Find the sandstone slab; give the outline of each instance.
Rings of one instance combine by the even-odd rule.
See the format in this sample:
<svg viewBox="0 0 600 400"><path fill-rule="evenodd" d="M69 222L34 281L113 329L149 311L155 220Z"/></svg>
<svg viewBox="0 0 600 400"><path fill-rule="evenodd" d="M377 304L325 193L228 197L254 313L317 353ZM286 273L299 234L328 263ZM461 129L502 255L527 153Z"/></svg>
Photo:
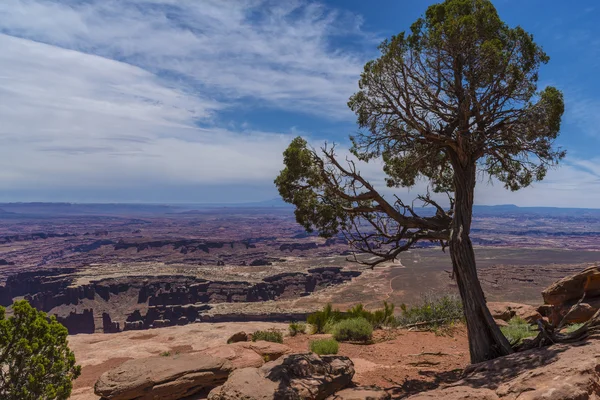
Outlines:
<svg viewBox="0 0 600 400"><path fill-rule="evenodd" d="M570 345L559 344L544 348L525 351L475 365L468 369L466 377L448 387L408 397L411 400L425 400L442 399L455 400L472 399L495 400L600 400L600 341L597 337Z"/></svg>
<svg viewBox="0 0 600 400"><path fill-rule="evenodd" d="M173 400L180 399L219 385L225 382L233 368L230 361L205 354L185 354L168 357L152 357L144 359L130 360L102 375L95 385L95 393L103 399L116 400Z"/></svg>

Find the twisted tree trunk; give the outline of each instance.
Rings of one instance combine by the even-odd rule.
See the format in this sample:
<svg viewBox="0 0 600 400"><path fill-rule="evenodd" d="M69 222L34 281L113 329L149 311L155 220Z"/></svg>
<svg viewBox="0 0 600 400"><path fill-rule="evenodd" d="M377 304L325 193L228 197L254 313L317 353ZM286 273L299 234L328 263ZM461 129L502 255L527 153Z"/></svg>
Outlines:
<svg viewBox="0 0 600 400"><path fill-rule="evenodd" d="M463 305L463 309L467 325L471 363L477 363L512 353L512 347L495 322L486 304L486 300L477 275L475 257L471 241L469 236L471 227L474 192L476 177L476 168L474 164L466 167L454 166L455 200L454 211L449 246L454 275L457 282Z"/></svg>

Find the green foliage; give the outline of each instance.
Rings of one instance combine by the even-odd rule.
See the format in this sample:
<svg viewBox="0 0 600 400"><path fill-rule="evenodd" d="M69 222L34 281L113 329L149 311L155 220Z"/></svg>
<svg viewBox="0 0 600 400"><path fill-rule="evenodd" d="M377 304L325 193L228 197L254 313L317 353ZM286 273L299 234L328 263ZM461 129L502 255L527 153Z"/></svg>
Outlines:
<svg viewBox="0 0 600 400"><path fill-rule="evenodd" d="M257 331L252 334L252 342L261 341L265 341L277 343L283 343L283 335L281 332L274 330L270 330L266 331Z"/></svg>
<svg viewBox="0 0 600 400"><path fill-rule="evenodd" d="M367 320L375 330L385 326L393 326L397 323L394 314L394 305L385 301L384 300L382 309L371 311L364 308L364 305L359 303L344 313L339 310L334 310L330 304L327 304L322 311L318 311L308 316L307 321L313 328L312 333L330 333L334 325L343 320L351 318L361 318Z"/></svg>
<svg viewBox="0 0 600 400"><path fill-rule="evenodd" d="M364 318L372 325L374 329L378 329L384 326L393 326L396 322L394 315L394 305L385 301L383 303L383 309L372 311L366 310L362 304L357 304L347 312L349 318Z"/></svg>
<svg viewBox="0 0 600 400"><path fill-rule="evenodd" d="M69 349L67 339L68 333L66 328L58 322L54 316L48 318L45 313L36 310L25 300L15 302L12 307L13 316L7 318L5 309L0 306L0 398L7 400L68 399L72 389L72 381L80 375L80 368L76 363L73 352Z"/></svg>
<svg viewBox="0 0 600 400"><path fill-rule="evenodd" d="M550 59L522 27L509 28L500 18L490 0L447 0L427 8L425 15L414 23L409 33L403 32L380 44L381 57L365 64L359 83L360 91L350 98L348 105L356 113L359 126L369 132L353 138L353 153L365 160L382 157L389 187L413 186L419 177L426 177L438 191L452 190L452 169L457 166L448 157L450 152L443 147L451 141L458 144L458 131L469 132L465 143L474 156L485 160L481 165L487 172L502 181L508 189L516 190L544 178L547 168L564 157L565 151L552 149L559 132L564 106L562 93L552 86L537 92L539 67ZM488 102L492 97L511 106L504 108ZM465 115L461 115L461 107L466 101L470 108ZM438 128L430 126L431 119L443 121ZM428 113L428 118L413 117L421 111ZM447 115L453 115L454 122L447 123ZM443 136L442 140L428 133ZM468 119L480 121L474 125Z"/></svg>
<svg viewBox="0 0 600 400"><path fill-rule="evenodd" d="M285 168L281 171L279 176L275 179L275 183L284 201L296 205L295 215L296 221L310 233L316 228L322 237L330 237L338 232L345 224L346 217L340 205L329 202L323 202L318 192L319 188L323 187L324 183L320 170L322 163L312 150L307 147L307 142L300 137L296 137L284 152L284 160Z"/></svg>
<svg viewBox="0 0 600 400"><path fill-rule="evenodd" d="M339 349L339 345L337 341L333 339L322 339L318 340L310 341L310 351L311 351L319 355L330 355L337 354Z"/></svg>
<svg viewBox="0 0 600 400"><path fill-rule="evenodd" d="M304 334L306 331L306 325L307 324L294 322L289 324L289 333L292 337L297 335L298 334Z"/></svg>
<svg viewBox="0 0 600 400"><path fill-rule="evenodd" d="M508 326L499 327L501 331L511 344L513 346L521 343L523 339L531 337L537 335L537 329L533 327L528 323L522 319L518 317L514 317L508 322Z"/></svg>
<svg viewBox="0 0 600 400"><path fill-rule="evenodd" d="M437 296L430 294L424 296L421 304L409 308L404 304L401 305L402 314L398 320L398 324L402 326L413 324L422 323L426 327L434 327L449 324L456 321L462 320L464 317L462 303L459 297L451 295Z"/></svg>
<svg viewBox="0 0 600 400"><path fill-rule="evenodd" d="M322 311L318 311L308 316L307 321L312 327L312 333L326 333L328 324L330 325L339 321L345 318L345 317L341 311L333 309L331 304L327 304Z"/></svg>
<svg viewBox="0 0 600 400"><path fill-rule="evenodd" d="M367 320L361 317L362 318L351 318L342 320L334 324L331 328L331 333L336 341L345 341L368 342L372 340L373 327Z"/></svg>
<svg viewBox="0 0 600 400"><path fill-rule="evenodd" d="M571 333L577 330L583 326L585 324L581 323L575 323L567 326L565 330L566 330L566 333Z"/></svg>

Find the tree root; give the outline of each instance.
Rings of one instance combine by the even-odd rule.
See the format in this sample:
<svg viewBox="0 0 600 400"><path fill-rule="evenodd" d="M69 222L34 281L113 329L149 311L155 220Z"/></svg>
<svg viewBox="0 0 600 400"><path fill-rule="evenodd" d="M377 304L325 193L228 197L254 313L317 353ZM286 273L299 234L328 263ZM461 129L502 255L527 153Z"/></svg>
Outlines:
<svg viewBox="0 0 600 400"><path fill-rule="evenodd" d="M595 334L600 334L600 308L588 321L575 331L568 333L561 333L559 328L557 329L546 322L542 320L537 320L540 331L538 335L532 339L526 339L514 350L520 351L547 346L558 343L571 343L583 340Z"/></svg>

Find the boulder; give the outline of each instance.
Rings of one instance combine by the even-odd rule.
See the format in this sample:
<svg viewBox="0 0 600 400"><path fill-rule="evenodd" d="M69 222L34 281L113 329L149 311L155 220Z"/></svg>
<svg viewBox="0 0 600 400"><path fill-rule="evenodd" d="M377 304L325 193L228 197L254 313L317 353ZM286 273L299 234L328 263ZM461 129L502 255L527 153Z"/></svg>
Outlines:
<svg viewBox="0 0 600 400"><path fill-rule="evenodd" d="M230 361L234 369L246 368L251 367L257 368L262 366L265 362L264 357L250 348L240 346L235 344L225 345L210 348L202 351L203 354L207 354L219 358L225 359Z"/></svg>
<svg viewBox="0 0 600 400"><path fill-rule="evenodd" d="M547 317L554 326L558 324L566 317L565 323L576 323L585 322L591 318L600 308L600 265L596 265L587 268L579 273L568 276L552 284L542 292L545 304L537 309L541 314ZM576 304L582 299L584 300L579 304ZM573 306L575 306L571 312L569 312Z"/></svg>
<svg viewBox="0 0 600 400"><path fill-rule="evenodd" d="M248 336L245 332L241 331L234 334L227 340L227 344L229 344L239 342L244 342L248 341Z"/></svg>
<svg viewBox="0 0 600 400"><path fill-rule="evenodd" d="M275 361L267 363L260 368L247 368L235 370L223 386L213 389L208 396L208 400L268 400L291 399L322 400L349 385L354 374L354 367L352 362L349 358L340 356L326 356L320 357L311 353L305 354L292 354Z"/></svg>
<svg viewBox="0 0 600 400"><path fill-rule="evenodd" d="M575 302L581 298L585 292L587 297L593 297L600 296L600 265L596 265L584 269L582 272L568 276L552 284L541 293L546 304L556 305L560 305L571 301Z"/></svg>
<svg viewBox="0 0 600 400"><path fill-rule="evenodd" d="M392 398L388 393L381 389L376 387L354 387L344 389L327 398L327 400L388 400Z"/></svg>
<svg viewBox="0 0 600 400"><path fill-rule="evenodd" d="M496 400L591 400L600 398L600 342L597 337L588 340L571 344L557 344L552 346L520 352L471 366L467 370L463 379L447 387L409 397L410 400L428 400L439 399L454 400L473 399Z"/></svg>
<svg viewBox="0 0 600 400"><path fill-rule="evenodd" d="M542 315L538 312L534 306L524 304L508 302L489 302L487 305L494 319L508 322L511 318L518 317L531 324L535 324L537 320L542 318Z"/></svg>
<svg viewBox="0 0 600 400"><path fill-rule="evenodd" d="M104 373L96 383L94 388L95 394L103 399L116 400L153 400L157 399L168 400L174 400L183 398L224 383L229 375L233 368L230 361L205 354L185 354L168 357L154 357L130 360L115 368Z"/></svg>
<svg viewBox="0 0 600 400"><path fill-rule="evenodd" d="M291 349L287 346L282 344L264 341L258 341L254 342L240 342L233 345L250 349L258 354L262 357L267 361L273 361L283 356L283 355L291 353Z"/></svg>

